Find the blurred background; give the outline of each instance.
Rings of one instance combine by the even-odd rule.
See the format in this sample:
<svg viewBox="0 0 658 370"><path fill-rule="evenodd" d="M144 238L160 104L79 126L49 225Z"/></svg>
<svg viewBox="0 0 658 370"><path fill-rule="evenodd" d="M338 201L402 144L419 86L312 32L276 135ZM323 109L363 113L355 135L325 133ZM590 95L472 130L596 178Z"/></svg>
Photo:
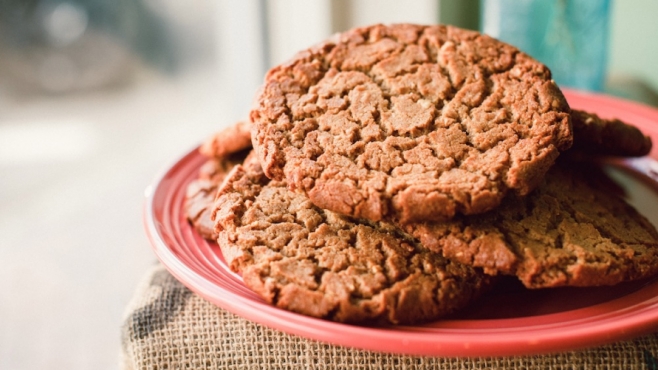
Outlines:
<svg viewBox="0 0 658 370"><path fill-rule="evenodd" d="M0 369L118 369L122 314L141 276L156 261L142 228L143 191L155 176L212 133L247 116L253 96L266 70L335 32L376 22L446 23L486 32L516 45L548 64L560 85L601 92L658 106L658 42L657 2L653 0L612 1L608 0L323 0L217 0L0 0Z"/></svg>

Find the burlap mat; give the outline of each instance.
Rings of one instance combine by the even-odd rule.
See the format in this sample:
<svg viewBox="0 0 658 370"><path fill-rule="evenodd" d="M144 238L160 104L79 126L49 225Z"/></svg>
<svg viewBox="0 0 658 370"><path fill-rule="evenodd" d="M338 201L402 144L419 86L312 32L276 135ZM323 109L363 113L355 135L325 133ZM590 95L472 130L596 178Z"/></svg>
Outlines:
<svg viewBox="0 0 658 370"><path fill-rule="evenodd" d="M620 342L583 351L534 356L460 359L419 357L376 353L326 344L282 333L251 322L217 307L194 294L169 274L162 266L158 265L149 272L135 294L127 310L122 330L122 365L125 370L150 369L507 369L658 369L658 333L628 341Z"/></svg>

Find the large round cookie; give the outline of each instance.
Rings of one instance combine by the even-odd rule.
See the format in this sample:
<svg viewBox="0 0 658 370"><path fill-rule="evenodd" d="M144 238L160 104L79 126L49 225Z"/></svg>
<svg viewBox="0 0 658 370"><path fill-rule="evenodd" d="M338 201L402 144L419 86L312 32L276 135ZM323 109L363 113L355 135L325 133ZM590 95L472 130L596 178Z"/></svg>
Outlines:
<svg viewBox="0 0 658 370"><path fill-rule="evenodd" d="M255 157L248 157L244 164L235 168L227 178L218 193L214 215L219 231L218 243L227 262L232 270L241 274L246 285L268 302L284 309L311 316L343 322L372 322L411 323L435 319L465 305L480 293L489 283L486 275L462 264L452 262L422 248L418 243L390 225L358 223L338 214L315 207L305 196L289 191L283 182L270 180L265 177Z"/></svg>
<svg viewBox="0 0 658 370"><path fill-rule="evenodd" d="M338 213L374 220L396 218L404 222L430 219L439 220L451 218L455 213L476 214L495 208L510 189L525 195L538 184L561 150L569 148L572 142L569 107L546 67L513 47L481 34L448 26L376 25L340 34L322 44L300 53L289 62L269 70L250 116L256 126L253 141L267 177L286 181L291 190L305 192L315 205Z"/></svg>
<svg viewBox="0 0 658 370"><path fill-rule="evenodd" d="M465 217L458 217L449 222L406 225L405 230L421 240L424 246L453 260L483 268L486 273L516 275L526 287L533 288L564 286L584 286L611 285L625 281L645 278L658 272L658 234L654 226L619 196L619 188L594 167L562 162L553 167L546 175L544 183L528 196L507 198L497 209L484 214Z"/></svg>

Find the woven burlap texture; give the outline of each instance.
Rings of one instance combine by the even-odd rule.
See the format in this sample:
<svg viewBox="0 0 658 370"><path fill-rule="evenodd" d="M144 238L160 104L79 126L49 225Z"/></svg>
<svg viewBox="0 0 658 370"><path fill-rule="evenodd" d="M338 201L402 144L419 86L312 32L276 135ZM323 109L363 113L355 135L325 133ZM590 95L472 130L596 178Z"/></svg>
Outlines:
<svg viewBox="0 0 658 370"><path fill-rule="evenodd" d="M387 369L573 369L658 369L658 333L643 337L586 350L547 355L494 358L475 358L463 359L432 357L421 357L379 353L348 348L322 343L283 333L254 323L215 306L193 293L174 278L160 264L149 271L140 285L127 309L122 330L122 364L124 370L163 369Z"/></svg>

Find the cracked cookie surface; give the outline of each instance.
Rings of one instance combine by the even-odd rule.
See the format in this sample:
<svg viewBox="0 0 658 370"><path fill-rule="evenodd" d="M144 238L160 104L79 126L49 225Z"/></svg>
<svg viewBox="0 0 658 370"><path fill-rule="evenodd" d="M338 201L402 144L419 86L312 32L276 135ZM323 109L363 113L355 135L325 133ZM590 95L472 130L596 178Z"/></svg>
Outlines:
<svg viewBox="0 0 658 370"><path fill-rule="evenodd" d="M218 193L214 215L219 233L218 243L230 268L241 274L246 285L268 302L280 308L315 317L342 322L365 322L412 323L432 320L449 313L465 305L487 287L489 278L480 271L446 259L421 247L418 243L390 225L379 223L368 224L355 222L349 218L314 206L305 196L289 191L284 182L267 179L254 155L232 171Z"/></svg>
<svg viewBox="0 0 658 370"><path fill-rule="evenodd" d="M269 70L250 116L256 126L253 141L266 176L285 181L292 190L303 192L319 207L343 214L376 221L394 218L407 222L430 219L447 220L457 213L476 214L495 208L509 190L525 195L538 184L561 150L569 148L572 142L569 107L546 67L513 47L481 34L448 26L378 25L349 31L300 53L289 62Z"/></svg>
<svg viewBox="0 0 658 370"><path fill-rule="evenodd" d="M527 197L512 197L504 201L499 208L484 214L458 218L446 223L425 223L405 226L405 230L419 239L424 246L453 260L484 268L486 273L516 275L527 288L611 285L625 281L648 277L658 272L658 233L653 225L617 195L619 191L607 181L601 181L602 172L597 172L595 168L569 163L559 162L548 172L542 185Z"/></svg>
<svg viewBox="0 0 658 370"><path fill-rule="evenodd" d="M625 156L634 157L648 155L652 147L652 142L650 137L645 135L636 127L617 119L604 119L595 114L575 109L571 111L573 127L574 141L571 150L589 154L600 155Z"/></svg>

